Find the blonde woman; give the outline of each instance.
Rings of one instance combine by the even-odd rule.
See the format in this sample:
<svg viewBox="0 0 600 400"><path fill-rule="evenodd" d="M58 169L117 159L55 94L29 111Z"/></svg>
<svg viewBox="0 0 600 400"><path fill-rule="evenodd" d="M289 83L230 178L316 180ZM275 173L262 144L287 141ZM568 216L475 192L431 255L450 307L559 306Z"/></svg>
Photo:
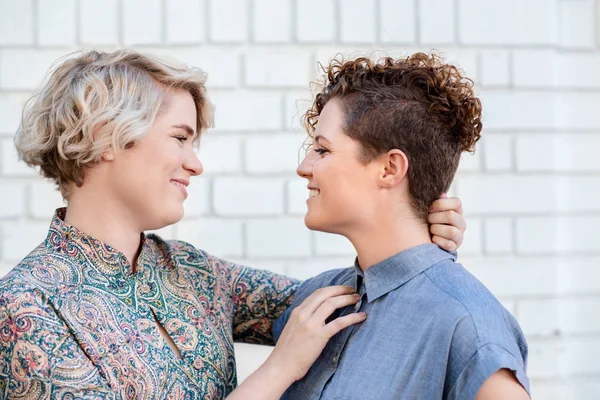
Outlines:
<svg viewBox="0 0 600 400"><path fill-rule="evenodd" d="M204 170L193 149L201 134L212 125L212 107L205 92L206 75L199 71L165 63L132 51L122 50L111 53L85 52L64 60L26 107L15 141L21 159L57 184L68 206L57 210L51 222L47 238L0 281L0 398L196 399L239 398L279 398L287 387L303 376L330 338L345 327L364 321L365 313L357 313L326 323L327 317L337 308L356 303L358 299L351 288L338 285L314 292L292 315L278 345L264 365L237 389L233 341L272 344L271 324L290 305L299 283L293 279L227 262L181 241L170 241L142 233L175 223L182 218L189 180ZM458 228L438 226L460 245L464 221L458 217ZM440 205L453 205L455 201L447 199Z"/></svg>

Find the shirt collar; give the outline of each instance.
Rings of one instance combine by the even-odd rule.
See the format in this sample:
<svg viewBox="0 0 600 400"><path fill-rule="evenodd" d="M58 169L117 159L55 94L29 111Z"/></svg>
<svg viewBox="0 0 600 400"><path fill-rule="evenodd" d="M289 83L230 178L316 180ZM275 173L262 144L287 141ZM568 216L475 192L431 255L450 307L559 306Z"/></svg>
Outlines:
<svg viewBox="0 0 600 400"><path fill-rule="evenodd" d="M445 260L450 260L455 261L457 254L454 252L447 252L443 250L435 244L424 244L410 248L399 253L368 268L363 272L358 263L357 257L354 264L356 274L354 274L353 283L358 292L361 279L365 283L368 302L371 302L397 288L410 280L417 275L434 265Z"/></svg>
<svg viewBox="0 0 600 400"><path fill-rule="evenodd" d="M71 256L82 259L84 256L90 262L98 272L107 275L113 275L120 273L127 276L132 274L132 269L126 256L118 250L96 239L75 227L66 223L64 220L66 213L66 208L58 208L55 213L52 219L46 241L47 245L60 251L65 252ZM138 266L141 265L140 261L148 257L152 251L146 240L145 235L142 234L141 252L138 258Z"/></svg>

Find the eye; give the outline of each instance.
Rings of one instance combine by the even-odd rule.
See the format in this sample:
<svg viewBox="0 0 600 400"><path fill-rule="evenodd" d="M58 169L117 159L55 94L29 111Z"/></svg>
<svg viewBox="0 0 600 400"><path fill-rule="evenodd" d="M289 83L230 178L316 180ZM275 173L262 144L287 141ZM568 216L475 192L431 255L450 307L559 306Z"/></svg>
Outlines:
<svg viewBox="0 0 600 400"><path fill-rule="evenodd" d="M321 156L330 151L322 147L319 148L314 148L313 150L318 154Z"/></svg>
<svg viewBox="0 0 600 400"><path fill-rule="evenodd" d="M187 141L188 139L187 135L179 135L181 136L177 136L173 137L175 138L181 142L182 142L182 143Z"/></svg>

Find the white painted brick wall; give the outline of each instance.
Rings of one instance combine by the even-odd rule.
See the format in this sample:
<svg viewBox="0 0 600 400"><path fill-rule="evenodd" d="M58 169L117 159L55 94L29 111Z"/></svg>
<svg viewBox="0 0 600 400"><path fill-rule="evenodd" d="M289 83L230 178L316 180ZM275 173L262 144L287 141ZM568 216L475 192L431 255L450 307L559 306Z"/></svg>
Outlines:
<svg viewBox="0 0 600 400"><path fill-rule="evenodd" d="M157 232L165 237L185 240L216 255L304 279L329 269L353 265L354 252L348 242L339 236L309 232L303 224L307 193L306 181L295 176L304 136L300 117L311 101L308 83L316 77L316 61L326 62L335 55L400 55L437 48L473 78L484 105L483 137L474 156L464 154L452 191L463 199L469 228L458 259L481 280L521 322L530 343L530 371L534 399L600 399L600 322L596 316L600 301L600 10L596 0L367 0L149 0L0 0L0 276L6 272L44 238L53 209L63 203L54 188L17 160L12 141L24 102L43 80L49 66L62 55L80 48L113 48L133 45L155 54L175 58L209 72L208 89L216 110L216 128L203 137L199 153L206 175L193 180L183 222ZM267 355L269 349L237 347L240 376L243 380Z"/></svg>

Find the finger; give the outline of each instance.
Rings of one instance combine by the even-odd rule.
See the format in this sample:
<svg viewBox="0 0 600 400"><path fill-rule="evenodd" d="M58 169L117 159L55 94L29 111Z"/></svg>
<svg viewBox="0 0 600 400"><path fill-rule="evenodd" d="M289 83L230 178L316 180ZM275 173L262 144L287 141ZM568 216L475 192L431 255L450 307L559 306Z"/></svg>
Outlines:
<svg viewBox="0 0 600 400"><path fill-rule="evenodd" d="M323 302L317 309L312 317L322 325L328 317L332 315L335 310L344 307L355 304L360 300L360 296L357 294L352 294L348 295L344 295L333 297L331 297Z"/></svg>
<svg viewBox="0 0 600 400"><path fill-rule="evenodd" d="M342 330L350 326L364 321L367 317L366 313L361 312L359 313L354 313L341 317L335 319L329 323L324 327L324 334L329 338L333 337L336 334Z"/></svg>
<svg viewBox="0 0 600 400"><path fill-rule="evenodd" d="M355 292L354 288L347 286L331 286L323 288L318 289L314 292L306 299L303 302L300 306L304 312L311 315L314 314L318 307L325 301L329 298L342 295L351 294Z"/></svg>
<svg viewBox="0 0 600 400"><path fill-rule="evenodd" d="M452 197L454 198L442 198L434 201L429 209L430 213L451 210L453 210L460 214L463 212L462 207L462 203L460 199Z"/></svg>
<svg viewBox="0 0 600 400"><path fill-rule="evenodd" d="M442 238L451 241L455 243L457 247L462 243L463 235L462 231L455 227L448 225L442 225L436 224L432 225L430 230L432 235L441 237Z"/></svg>
<svg viewBox="0 0 600 400"><path fill-rule="evenodd" d="M449 251L455 251L457 248L456 244L453 242L443 238L439 236L434 236L432 239L433 242L443 249Z"/></svg>
<svg viewBox="0 0 600 400"><path fill-rule="evenodd" d="M428 222L433 225L436 224L446 225L453 226L457 228L462 231L466 231L466 222L463 216L452 210L440 212L432 213L428 214Z"/></svg>

